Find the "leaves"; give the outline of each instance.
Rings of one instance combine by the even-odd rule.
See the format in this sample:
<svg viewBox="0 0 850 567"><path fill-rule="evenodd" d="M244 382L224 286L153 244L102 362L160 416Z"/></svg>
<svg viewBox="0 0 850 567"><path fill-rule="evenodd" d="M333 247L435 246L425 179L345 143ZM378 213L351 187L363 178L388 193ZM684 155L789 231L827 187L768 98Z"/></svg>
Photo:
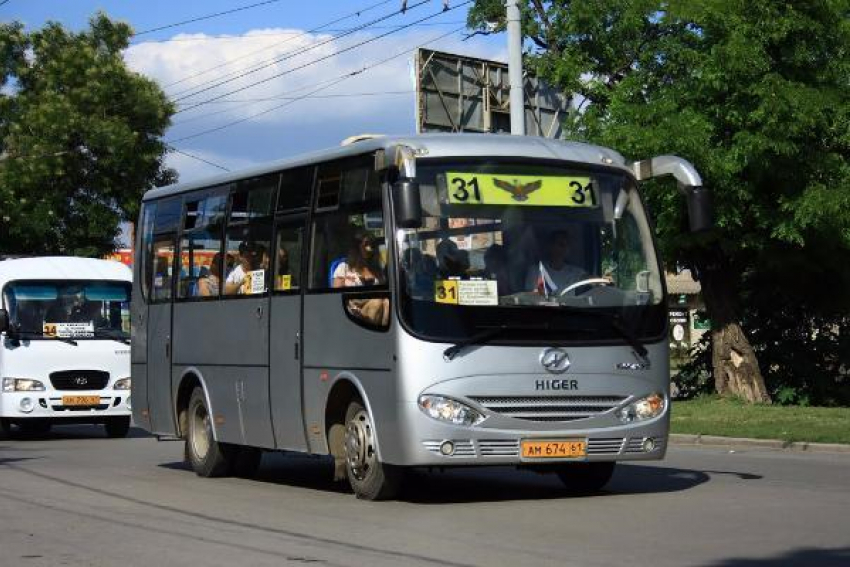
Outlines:
<svg viewBox="0 0 850 567"><path fill-rule="evenodd" d="M48 23L43 29L27 34L18 22L0 26L0 45L4 90L0 98L0 150L5 154L0 164L0 206L4 212L0 234L0 249L4 253L101 255L114 249L119 221L135 219L141 194L164 177L174 177L163 165L165 150L161 138L175 109L155 83L127 69L122 54L132 31L126 24L109 20L103 13L92 17L88 31L73 35L57 23Z"/></svg>

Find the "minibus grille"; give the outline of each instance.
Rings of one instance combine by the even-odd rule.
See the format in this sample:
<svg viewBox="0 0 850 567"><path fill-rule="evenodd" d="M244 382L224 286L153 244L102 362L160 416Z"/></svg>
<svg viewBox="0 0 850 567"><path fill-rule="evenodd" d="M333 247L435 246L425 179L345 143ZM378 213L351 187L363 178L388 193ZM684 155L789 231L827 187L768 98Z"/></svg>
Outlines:
<svg viewBox="0 0 850 567"><path fill-rule="evenodd" d="M60 371L52 373L49 376L51 383L56 390L99 390L105 388L109 380L109 372L90 370L73 370L71 371Z"/></svg>
<svg viewBox="0 0 850 567"><path fill-rule="evenodd" d="M624 396L526 396L522 397L510 396L496 396L478 397L473 396L469 398L493 413L516 419L539 422L564 422L590 418L612 410L622 404L628 398Z"/></svg>

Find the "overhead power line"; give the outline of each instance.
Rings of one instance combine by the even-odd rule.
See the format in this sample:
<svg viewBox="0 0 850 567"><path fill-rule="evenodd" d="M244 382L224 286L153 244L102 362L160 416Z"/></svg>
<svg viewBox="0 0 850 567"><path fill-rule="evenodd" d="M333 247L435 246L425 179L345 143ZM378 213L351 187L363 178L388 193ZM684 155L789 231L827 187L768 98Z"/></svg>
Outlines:
<svg viewBox="0 0 850 567"><path fill-rule="evenodd" d="M204 163L225 171L229 173L230 169L224 166L184 151L177 148L166 142L165 145L169 151L177 153Z"/></svg>
<svg viewBox="0 0 850 567"><path fill-rule="evenodd" d="M437 13L432 14L421 19L406 25L396 30L390 31L360 42L331 54L319 58L301 65L284 71L242 87L221 94L183 109L178 110L175 114L193 109L216 100L222 99L233 94L247 90L261 84L266 83L280 77L319 63L339 55L353 50L398 32L421 22L437 17L446 12L457 9L471 3L472 0L467 1Z"/></svg>
<svg viewBox="0 0 850 567"><path fill-rule="evenodd" d="M193 92L186 94L184 90L171 96L180 96L172 101L178 102L232 82L302 54L311 51L369 27L374 24L391 18L402 13L400 9L369 22L362 24L343 33L327 39L264 61L257 64L245 71L227 74L220 78L205 82ZM432 0L423 0L407 9L409 10L419 7Z"/></svg>
<svg viewBox="0 0 850 567"><path fill-rule="evenodd" d="M249 9L278 2L282 0L266 0L261 2L256 3L216 13L198 17L153 28L135 33L133 37L180 26L187 24L205 20Z"/></svg>
<svg viewBox="0 0 850 567"><path fill-rule="evenodd" d="M330 21L305 32L298 34L289 34L288 38L280 42L255 50L236 58L230 60L225 63L211 67L193 74L171 83L164 85L163 88L168 88L203 75L220 68L231 65L235 62L272 48L282 45L294 40L319 31L329 26L354 17L395 0L384 0L375 4Z"/></svg>
<svg viewBox="0 0 850 567"><path fill-rule="evenodd" d="M232 41L236 42L248 40L254 40L258 38L269 38L286 36L289 37L293 36L293 32L269 32L267 33L256 33L240 35L227 34L211 35L205 35L198 37L176 37L165 39L149 39L135 43L132 45L166 43L193 42L220 41ZM418 27L430 27L455 25L465 24L465 21L457 21L438 22L434 22L418 24ZM332 33L341 33L349 30L351 28L322 28L325 32ZM369 27L372 29L390 29L396 26L383 25L385 26L378 25ZM396 0L387 0L388 3ZM303 32L306 34L311 32Z"/></svg>
<svg viewBox="0 0 850 567"><path fill-rule="evenodd" d="M428 45L457 33L465 29L465 25L451 31L436 37L415 47L403 50L387 58L362 68L345 74L332 81L326 85L309 92L302 96L251 115L216 127L205 130L186 136L170 140L165 143L172 144L189 140L220 131L251 120L291 105L299 101L309 97L338 84L350 78L361 74L367 71L396 59L416 49L421 45ZM461 6L470 3L471 0L459 5Z"/></svg>

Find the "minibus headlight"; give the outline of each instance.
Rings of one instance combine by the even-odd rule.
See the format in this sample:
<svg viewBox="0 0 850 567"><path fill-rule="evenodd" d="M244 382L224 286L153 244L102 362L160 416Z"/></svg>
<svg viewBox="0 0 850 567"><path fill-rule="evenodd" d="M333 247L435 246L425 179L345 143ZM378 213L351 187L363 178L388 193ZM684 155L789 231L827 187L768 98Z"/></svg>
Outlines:
<svg viewBox="0 0 850 567"><path fill-rule="evenodd" d="M2 387L3 392L41 391L45 390L44 384L40 381L32 379L18 378L3 378Z"/></svg>
<svg viewBox="0 0 850 567"><path fill-rule="evenodd" d="M114 386L113 385L114 390L129 390L131 387L131 378L127 377L126 378L122 378L115 381Z"/></svg>
<svg viewBox="0 0 850 567"><path fill-rule="evenodd" d="M423 395L419 397L418 403L420 408L425 414L434 419L450 423L456 425L464 425L468 426L480 423L486 417L478 411L462 403L447 397L435 395Z"/></svg>
<svg viewBox="0 0 850 567"><path fill-rule="evenodd" d="M625 423L648 420L657 417L663 413L666 407L666 401L663 395L659 393L654 393L637 400L617 411L617 415L620 420Z"/></svg>

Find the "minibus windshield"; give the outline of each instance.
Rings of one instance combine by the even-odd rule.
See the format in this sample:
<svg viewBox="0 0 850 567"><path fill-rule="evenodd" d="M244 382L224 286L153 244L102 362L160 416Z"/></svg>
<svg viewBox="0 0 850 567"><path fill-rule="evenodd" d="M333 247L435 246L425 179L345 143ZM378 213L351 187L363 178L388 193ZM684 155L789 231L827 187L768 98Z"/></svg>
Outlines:
<svg viewBox="0 0 850 567"><path fill-rule="evenodd" d="M422 228L396 230L402 318L414 333L441 339L462 339L490 326L525 328L516 338L549 337L594 340L622 340L622 328L644 339L659 336L664 332L663 286L649 226L637 189L627 174L608 168L568 168L539 163L480 160L416 164L423 212ZM536 332L526 330L540 327L542 321L548 328ZM592 316L605 312L609 317Z"/></svg>
<svg viewBox="0 0 850 567"><path fill-rule="evenodd" d="M129 337L129 313L130 285L125 282L95 281L25 281L19 280L8 283L3 290L4 303L10 315L11 333L27 339L51 338L76 339L108 339L126 341Z"/></svg>

